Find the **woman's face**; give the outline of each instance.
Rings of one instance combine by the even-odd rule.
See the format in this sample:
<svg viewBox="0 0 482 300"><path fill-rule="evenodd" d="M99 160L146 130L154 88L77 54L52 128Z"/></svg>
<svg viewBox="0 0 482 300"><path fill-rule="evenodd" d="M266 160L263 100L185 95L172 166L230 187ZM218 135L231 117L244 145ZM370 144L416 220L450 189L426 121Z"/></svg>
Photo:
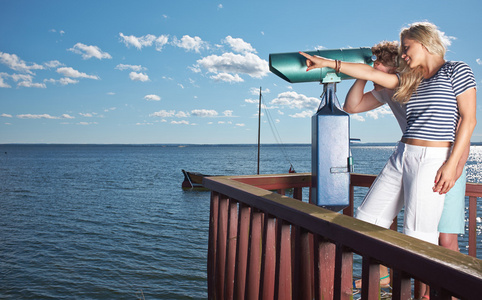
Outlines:
<svg viewBox="0 0 482 300"><path fill-rule="evenodd" d="M424 46L420 43L414 40L406 38L404 38L402 44L403 48L403 51L401 56L402 58L407 64L411 69L415 68L421 65L425 58L425 54L424 56L426 50Z"/></svg>

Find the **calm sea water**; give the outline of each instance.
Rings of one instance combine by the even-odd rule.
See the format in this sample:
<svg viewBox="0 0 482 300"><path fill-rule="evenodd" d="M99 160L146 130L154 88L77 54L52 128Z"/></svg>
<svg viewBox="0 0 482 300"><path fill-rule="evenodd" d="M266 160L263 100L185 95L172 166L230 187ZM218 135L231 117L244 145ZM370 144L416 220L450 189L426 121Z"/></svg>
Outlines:
<svg viewBox="0 0 482 300"><path fill-rule="evenodd" d="M207 299L206 265L208 234L209 192L184 191L180 188L183 177L180 169L203 172L207 174L256 174L256 146L241 145L231 146L144 146L38 145L0 145L0 299ZM261 146L261 173L286 173L291 162L298 172L311 172L311 148L309 145ZM377 174L393 150L393 146L353 146L352 150L355 163L355 172ZM468 165L468 181L481 182L482 147L472 147ZM360 201L367 189L358 188L356 201ZM461 249L465 251L466 237L461 237ZM478 230L480 234L480 215L479 211Z"/></svg>

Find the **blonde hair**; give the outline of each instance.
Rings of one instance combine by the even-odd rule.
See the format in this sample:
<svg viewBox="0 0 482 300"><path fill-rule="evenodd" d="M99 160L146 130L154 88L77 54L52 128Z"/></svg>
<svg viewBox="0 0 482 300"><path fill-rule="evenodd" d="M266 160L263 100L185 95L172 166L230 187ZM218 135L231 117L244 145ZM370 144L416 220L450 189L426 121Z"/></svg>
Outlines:
<svg viewBox="0 0 482 300"><path fill-rule="evenodd" d="M436 25L428 22L418 22L412 24L407 28L402 29L400 36L400 41L399 54L403 54L403 41L405 38L413 40L423 45L430 54L436 55L444 57L446 49L442 32L439 31ZM399 68L400 78L400 85L395 94L394 95L394 99L402 103L408 102L411 96L417 89L423 78L422 68L420 66L414 69L410 68L403 59L401 59Z"/></svg>

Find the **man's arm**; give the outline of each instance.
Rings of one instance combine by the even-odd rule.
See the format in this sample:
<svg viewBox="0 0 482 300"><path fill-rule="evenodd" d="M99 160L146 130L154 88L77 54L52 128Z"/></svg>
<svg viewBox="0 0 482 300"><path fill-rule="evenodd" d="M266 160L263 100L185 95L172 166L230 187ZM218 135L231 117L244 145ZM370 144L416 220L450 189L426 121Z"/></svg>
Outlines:
<svg viewBox="0 0 482 300"><path fill-rule="evenodd" d="M343 108L347 113L359 113L369 111L383 105L383 103L379 102L374 96L371 92L364 93L364 89L367 82L366 80L356 80L350 89L346 97L345 102Z"/></svg>

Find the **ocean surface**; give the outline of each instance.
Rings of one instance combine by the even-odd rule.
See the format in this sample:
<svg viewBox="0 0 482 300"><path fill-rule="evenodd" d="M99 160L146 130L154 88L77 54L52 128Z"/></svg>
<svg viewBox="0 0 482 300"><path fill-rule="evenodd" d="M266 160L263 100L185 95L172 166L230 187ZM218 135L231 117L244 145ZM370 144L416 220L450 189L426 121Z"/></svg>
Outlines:
<svg viewBox="0 0 482 300"><path fill-rule="evenodd" d="M256 174L257 149L255 145L64 145L0 145L0 299L207 299L206 265L210 192L181 189L182 169L214 175L243 174ZM311 145L261 145L261 174L287 173L291 163L299 173L311 171ZM394 145L353 145L352 150L356 173L377 174L393 151ZM467 168L469 182L482 182L482 146L472 146ZM479 259L482 254L480 237L481 227L481 205L479 199L477 224ZM367 188L357 188L356 205L362 200ZM466 254L467 234L459 238L461 251Z"/></svg>

